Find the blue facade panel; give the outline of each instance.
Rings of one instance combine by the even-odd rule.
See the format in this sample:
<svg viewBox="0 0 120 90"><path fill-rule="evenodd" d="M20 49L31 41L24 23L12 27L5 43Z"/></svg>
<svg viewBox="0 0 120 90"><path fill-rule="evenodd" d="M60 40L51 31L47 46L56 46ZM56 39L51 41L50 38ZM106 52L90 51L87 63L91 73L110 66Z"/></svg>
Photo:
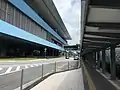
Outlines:
<svg viewBox="0 0 120 90"><path fill-rule="evenodd" d="M8 1L20 10L25 14L32 19L46 30L54 36L63 43L66 44L66 43L53 29L39 16L37 16L39 15L35 13L37 12L35 12L26 4L24 0L8 0Z"/></svg>
<svg viewBox="0 0 120 90"><path fill-rule="evenodd" d="M61 47L57 45L43 39L39 37L27 32L12 25L7 23L8 22L5 22L1 20L0 21L0 33L2 33L15 37L26 40L32 42L40 44L46 46L60 50L64 51L62 50L65 50Z"/></svg>

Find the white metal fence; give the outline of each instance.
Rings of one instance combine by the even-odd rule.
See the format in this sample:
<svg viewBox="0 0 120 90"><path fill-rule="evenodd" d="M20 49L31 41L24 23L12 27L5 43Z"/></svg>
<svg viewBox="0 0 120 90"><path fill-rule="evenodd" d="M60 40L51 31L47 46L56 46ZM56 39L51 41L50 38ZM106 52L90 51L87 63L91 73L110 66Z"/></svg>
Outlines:
<svg viewBox="0 0 120 90"><path fill-rule="evenodd" d="M9 73L4 75L0 75L0 90L14 90L14 89L18 90L22 90L31 85L32 83L37 81L43 78L48 75L50 75L54 73L64 71L78 68L78 61L61 61L63 62L59 62L49 63L43 64L39 66L29 68L25 69L23 69L20 71Z"/></svg>

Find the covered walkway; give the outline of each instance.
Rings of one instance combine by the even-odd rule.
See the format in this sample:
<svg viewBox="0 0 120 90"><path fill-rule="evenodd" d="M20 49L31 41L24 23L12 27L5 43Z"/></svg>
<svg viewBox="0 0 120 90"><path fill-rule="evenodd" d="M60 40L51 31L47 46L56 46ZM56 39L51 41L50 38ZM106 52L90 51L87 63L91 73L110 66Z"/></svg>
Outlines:
<svg viewBox="0 0 120 90"><path fill-rule="evenodd" d="M97 71L96 68L91 66L88 62L84 61L83 66L84 74L83 72L84 78L84 80L85 90L120 90L120 86L119 88L120 82L118 83L113 82L115 81L110 80L107 78L106 78Z"/></svg>
<svg viewBox="0 0 120 90"><path fill-rule="evenodd" d="M86 65L87 69L90 74L91 78L93 77L93 83L95 83L95 87L100 87L96 89L99 90L115 90L115 88L110 85L112 84L106 83L110 80L119 82L120 78L120 37L120 0L80 0L82 1L81 6L82 10L81 23L81 56L83 59L83 61L86 61L92 67L88 67L87 63ZM104 76L107 72L108 80L108 81L102 77L100 75L101 72ZM96 72L99 71L100 73Z"/></svg>

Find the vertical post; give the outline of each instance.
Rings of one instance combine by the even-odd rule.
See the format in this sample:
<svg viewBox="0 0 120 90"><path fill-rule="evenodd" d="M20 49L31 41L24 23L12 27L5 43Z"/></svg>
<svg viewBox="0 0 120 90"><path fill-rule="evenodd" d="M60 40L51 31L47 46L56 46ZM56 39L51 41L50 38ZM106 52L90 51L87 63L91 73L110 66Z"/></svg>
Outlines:
<svg viewBox="0 0 120 90"><path fill-rule="evenodd" d="M53 58L54 56L54 49L52 49L53 50L52 53Z"/></svg>
<svg viewBox="0 0 120 90"><path fill-rule="evenodd" d="M67 52L65 50L65 59L67 59Z"/></svg>
<svg viewBox="0 0 120 90"><path fill-rule="evenodd" d="M98 51L97 54L97 69L100 70L100 51Z"/></svg>
<svg viewBox="0 0 120 90"><path fill-rule="evenodd" d="M80 60L78 60L77 64L79 65L77 65L79 69L81 66L81 59L82 61L81 57Z"/></svg>
<svg viewBox="0 0 120 90"><path fill-rule="evenodd" d="M21 71L21 81L20 86L20 90L23 90L23 68Z"/></svg>
<svg viewBox="0 0 120 90"><path fill-rule="evenodd" d="M47 48L44 48L45 58L46 60L47 58Z"/></svg>
<svg viewBox="0 0 120 90"><path fill-rule="evenodd" d="M69 69L69 60L68 62L68 71Z"/></svg>
<svg viewBox="0 0 120 90"><path fill-rule="evenodd" d="M105 49L102 49L102 72L105 73L105 67L106 69L105 60Z"/></svg>
<svg viewBox="0 0 120 90"><path fill-rule="evenodd" d="M42 79L43 77L43 73L44 75L43 68L43 63L42 66Z"/></svg>
<svg viewBox="0 0 120 90"><path fill-rule="evenodd" d="M56 61L55 63L55 74L56 72Z"/></svg>
<svg viewBox="0 0 120 90"><path fill-rule="evenodd" d="M7 21L7 17L8 9L8 4L7 2L6 9L5 21Z"/></svg>
<svg viewBox="0 0 120 90"><path fill-rule="evenodd" d="M94 67L96 67L96 56L97 52L95 51L93 55L94 55Z"/></svg>
<svg viewBox="0 0 120 90"><path fill-rule="evenodd" d="M116 70L115 57L115 46L111 46L110 50L111 58L110 68L111 70L111 79L114 80L116 79Z"/></svg>

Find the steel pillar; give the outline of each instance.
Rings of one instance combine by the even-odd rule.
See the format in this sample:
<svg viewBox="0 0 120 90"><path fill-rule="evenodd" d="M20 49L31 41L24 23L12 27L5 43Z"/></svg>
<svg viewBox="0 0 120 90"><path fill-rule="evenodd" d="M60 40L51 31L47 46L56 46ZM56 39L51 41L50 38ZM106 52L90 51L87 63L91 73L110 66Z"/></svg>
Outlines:
<svg viewBox="0 0 120 90"><path fill-rule="evenodd" d="M52 49L52 56L56 55L54 53L54 49Z"/></svg>
<svg viewBox="0 0 120 90"><path fill-rule="evenodd" d="M100 70L100 51L98 51L97 54L97 69Z"/></svg>
<svg viewBox="0 0 120 90"><path fill-rule="evenodd" d="M94 62L93 60L94 64L94 67L96 67L96 52L93 52L93 58Z"/></svg>
<svg viewBox="0 0 120 90"><path fill-rule="evenodd" d="M110 65L111 75L111 79L114 80L116 79L116 68L115 59L116 61L115 56L115 46L111 46L110 51L111 56L110 54L111 58L111 62Z"/></svg>
<svg viewBox="0 0 120 90"><path fill-rule="evenodd" d="M106 66L105 59L105 49L102 49L102 73L105 73Z"/></svg>
<svg viewBox="0 0 120 90"><path fill-rule="evenodd" d="M0 57L5 57L6 55L6 49L4 48L6 48L4 43L0 42Z"/></svg>

